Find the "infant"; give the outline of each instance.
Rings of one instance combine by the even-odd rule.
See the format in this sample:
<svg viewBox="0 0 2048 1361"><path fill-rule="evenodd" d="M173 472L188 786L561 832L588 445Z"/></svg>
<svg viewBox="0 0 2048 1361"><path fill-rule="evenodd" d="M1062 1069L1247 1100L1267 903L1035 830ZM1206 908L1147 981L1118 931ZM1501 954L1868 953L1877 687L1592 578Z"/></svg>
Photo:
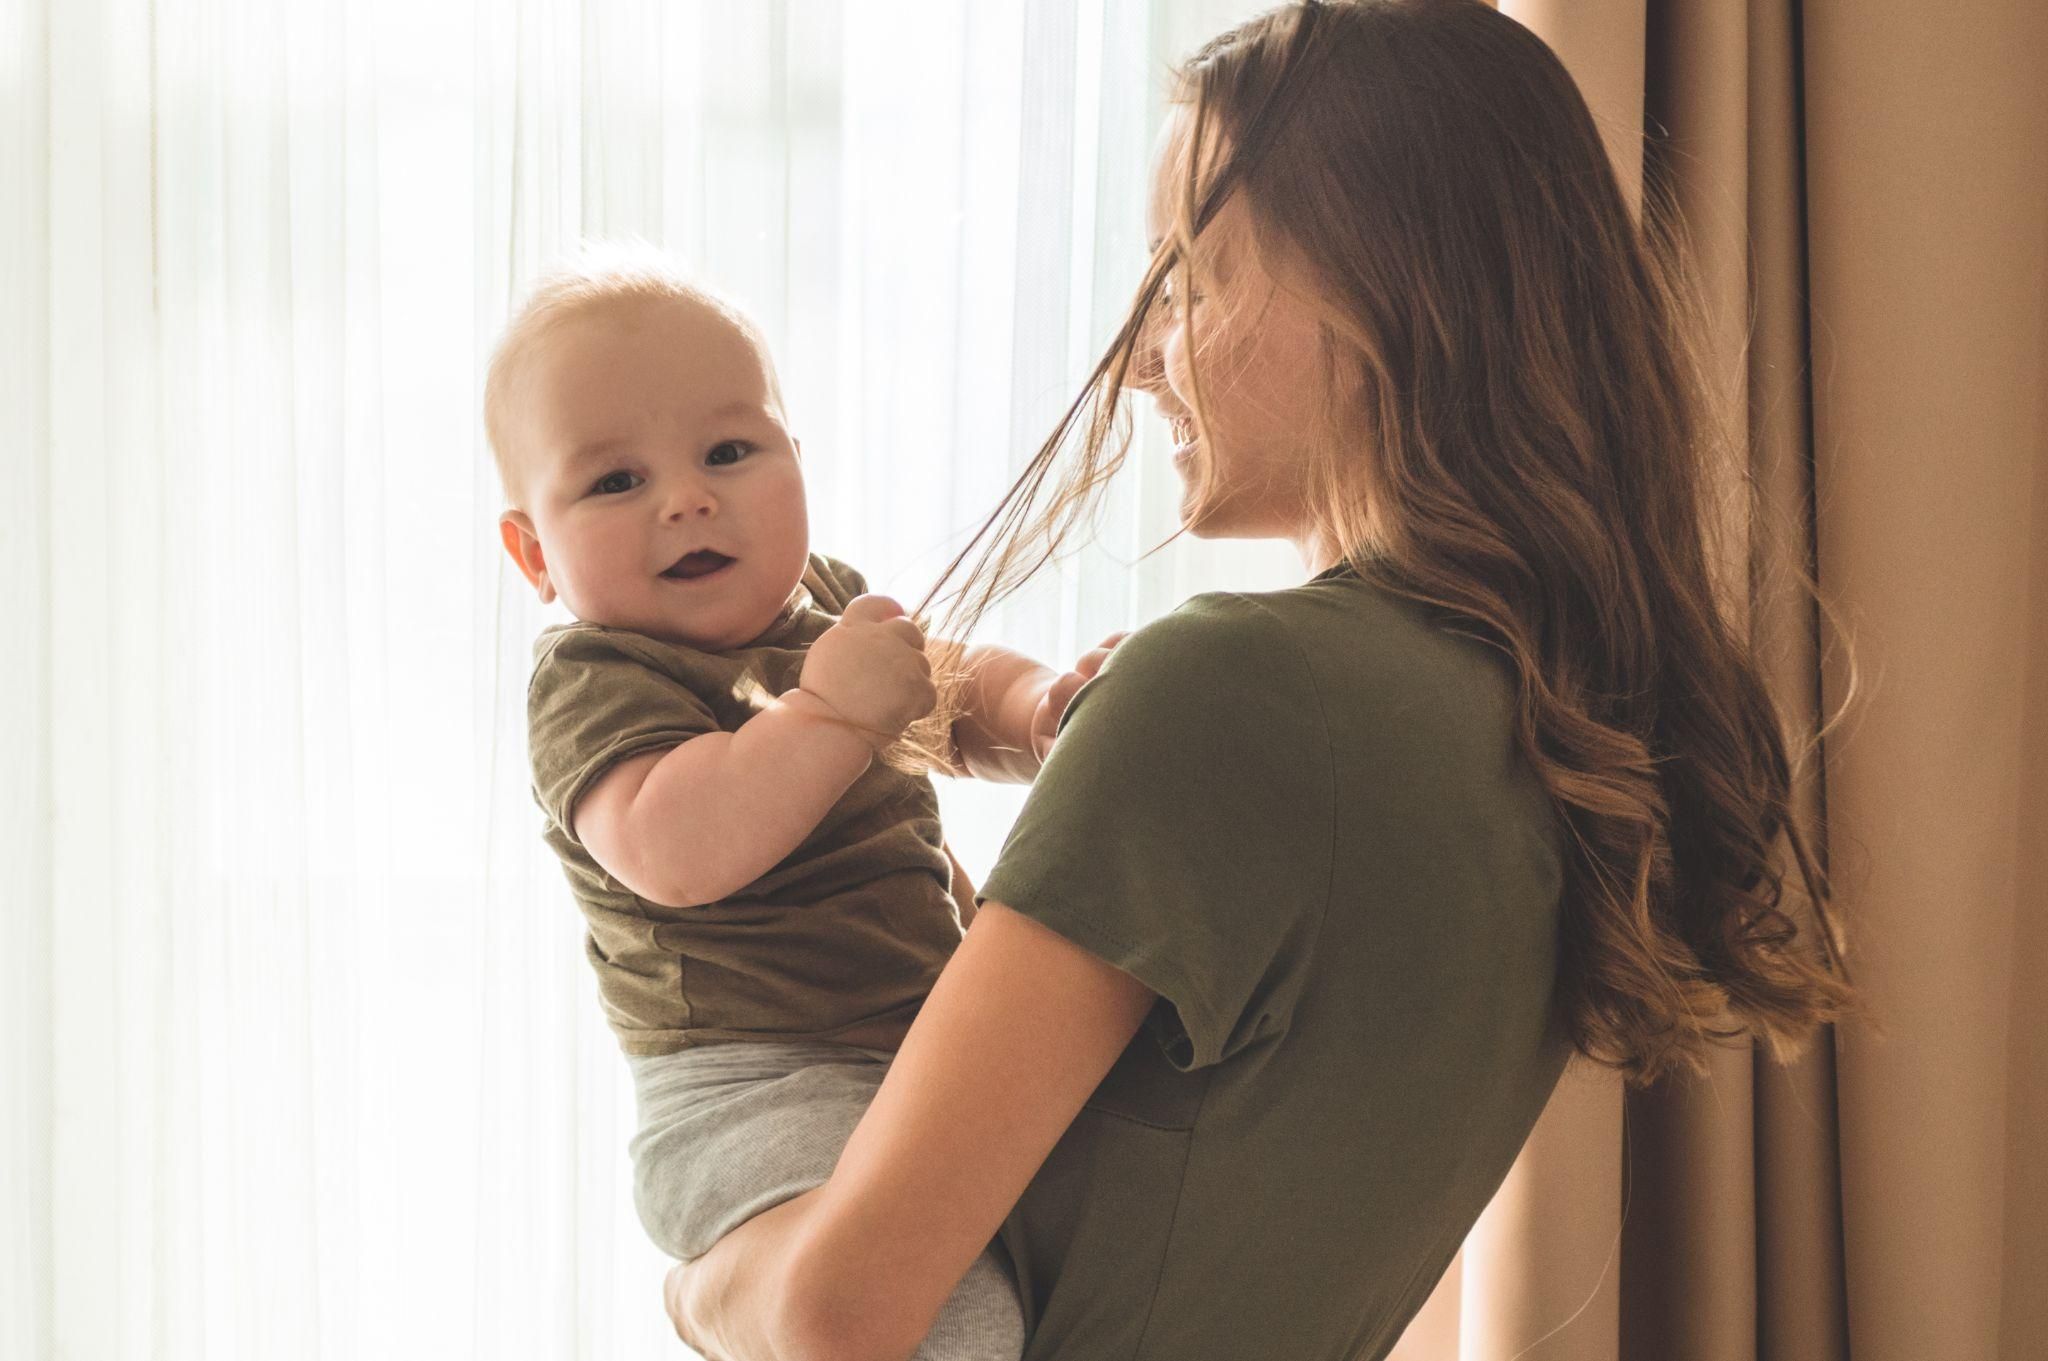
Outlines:
<svg viewBox="0 0 2048 1361"><path fill-rule="evenodd" d="M634 1075L639 1127L631 1142L637 1212L659 1247L688 1262L746 1219L823 1183L973 910L972 893L942 839L932 781L878 757L933 706L935 694L922 631L845 564L810 551L802 467L762 336L744 316L649 256L567 269L543 283L511 322L490 364L485 423L507 497L501 541L543 601L561 599L577 622L546 629L536 643L528 706L533 793L588 926L585 944L605 1011ZM1062 675L1006 649L982 646L959 656L965 681L947 755L951 773L1029 780L1083 668ZM962 1279L917 1356L1015 1360L1024 1344L1013 1276L994 1242Z"/></svg>

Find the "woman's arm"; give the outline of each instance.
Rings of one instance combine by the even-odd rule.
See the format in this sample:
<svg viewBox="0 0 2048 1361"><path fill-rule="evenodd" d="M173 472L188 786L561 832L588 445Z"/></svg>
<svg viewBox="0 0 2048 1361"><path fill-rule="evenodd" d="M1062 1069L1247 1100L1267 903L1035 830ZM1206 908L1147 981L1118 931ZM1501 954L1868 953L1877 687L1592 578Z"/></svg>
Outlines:
<svg viewBox="0 0 2048 1361"><path fill-rule="evenodd" d="M956 1284L995 1233L1053 1147L1135 1034L1156 997L1146 986L1038 922L991 900L944 969L827 1184L744 1223L695 1263L671 1271L665 1294L679 1336L713 1361L900 1361L914 1352Z"/></svg>

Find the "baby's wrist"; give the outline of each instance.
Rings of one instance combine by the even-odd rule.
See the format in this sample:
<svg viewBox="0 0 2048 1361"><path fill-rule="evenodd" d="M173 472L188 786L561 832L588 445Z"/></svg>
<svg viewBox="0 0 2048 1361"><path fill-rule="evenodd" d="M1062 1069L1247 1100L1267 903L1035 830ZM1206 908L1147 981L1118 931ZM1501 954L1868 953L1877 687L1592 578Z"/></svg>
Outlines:
<svg viewBox="0 0 2048 1361"><path fill-rule="evenodd" d="M800 715L823 720L833 727L856 739L872 754L878 752L894 739L876 733L848 718L825 698L799 685L783 693L779 698L780 705Z"/></svg>
<svg viewBox="0 0 2048 1361"><path fill-rule="evenodd" d="M1026 751L1030 751L1034 722L1039 708L1061 674L1051 667L1039 664L1017 680L1002 706L999 729L1007 739L1015 741Z"/></svg>

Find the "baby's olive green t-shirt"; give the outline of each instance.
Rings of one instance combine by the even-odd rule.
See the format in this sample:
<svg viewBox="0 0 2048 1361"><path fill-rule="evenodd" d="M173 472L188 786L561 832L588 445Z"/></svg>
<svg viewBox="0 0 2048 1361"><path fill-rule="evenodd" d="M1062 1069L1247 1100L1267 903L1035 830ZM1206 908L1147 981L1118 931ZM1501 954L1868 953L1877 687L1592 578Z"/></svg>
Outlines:
<svg viewBox="0 0 2048 1361"><path fill-rule="evenodd" d="M796 687L807 648L866 587L858 572L815 553L782 615L752 643L727 652L706 652L636 633L578 622L545 630L536 643L528 706L533 795L545 815L544 838L559 858L587 921L585 948L609 1022L626 1054L664 1054L709 1041L807 1038L894 1049L962 936L932 783L873 762L789 856L745 888L714 904L678 908L644 900L606 874L573 833L573 811L579 798L617 761L716 731L734 732L770 697Z"/></svg>
<svg viewBox="0 0 2048 1361"><path fill-rule="evenodd" d="M1144 1026L1061 1139L1003 1226L1031 1331L1025 1361L1371 1361L1392 1347L1506 1174L1560 1074L1569 1050L1551 1016L1561 874L1561 823L1512 737L1515 685L1500 653L1434 622L1423 609L1340 568L1293 590L1199 596L1128 638L1075 701L980 896L1029 914L1160 994Z"/></svg>

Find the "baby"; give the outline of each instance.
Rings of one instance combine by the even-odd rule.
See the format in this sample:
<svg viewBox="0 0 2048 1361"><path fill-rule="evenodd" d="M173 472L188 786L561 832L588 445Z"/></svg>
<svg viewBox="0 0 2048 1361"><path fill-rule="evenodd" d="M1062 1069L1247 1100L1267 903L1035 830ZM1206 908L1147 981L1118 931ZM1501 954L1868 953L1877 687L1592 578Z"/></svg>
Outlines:
<svg viewBox="0 0 2048 1361"><path fill-rule="evenodd" d="M528 694L533 793L588 925L585 945L606 1013L633 1070L640 1128L631 1141L637 1210L658 1246L687 1262L751 1216L823 1183L974 908L971 890L942 840L932 782L877 758L935 703L922 632L847 565L811 552L800 457L761 335L743 316L650 257L583 264L546 280L511 322L489 366L486 424L509 506L500 519L502 543L544 602L560 598L578 621L542 632ZM1004 648L967 650L961 714L951 728L950 772L1021 781L1034 774L1066 701L1100 662L1100 650L1065 676ZM958 1286L917 1356L1015 1360L1024 1344L1012 1273L994 1243Z"/></svg>

